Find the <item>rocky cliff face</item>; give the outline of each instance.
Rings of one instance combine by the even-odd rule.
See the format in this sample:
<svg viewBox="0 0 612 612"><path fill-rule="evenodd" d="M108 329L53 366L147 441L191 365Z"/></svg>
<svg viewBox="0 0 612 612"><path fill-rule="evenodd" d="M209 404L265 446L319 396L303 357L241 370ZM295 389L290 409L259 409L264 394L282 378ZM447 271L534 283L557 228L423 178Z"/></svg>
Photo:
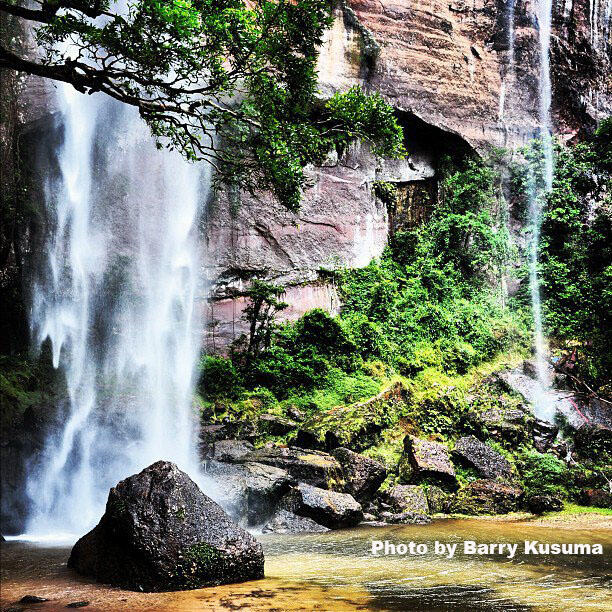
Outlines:
<svg viewBox="0 0 612 612"><path fill-rule="evenodd" d="M305 194L302 210L296 216L281 210L265 193L258 197L242 196L233 212L228 196L223 193L211 210L207 230L208 254L206 269L212 292L208 315L210 345L218 350L245 330L241 315L245 300L240 295L252 277L263 277L288 286L286 300L293 306L283 315L291 320L314 306L333 311L340 305L328 272L343 267L363 266L383 251L391 221L383 203L376 199L372 187L377 180L394 181L406 194L409 203L415 190L435 191L436 169L441 156L458 149L484 152L492 146L518 147L538 133L538 81L540 72L537 3L529 0L461 0L453 2L438 0L350 0L335 9L335 20L322 48L318 67L323 95L358 84L381 93L400 113L405 128L410 156L405 162L379 165L366 150L354 149L342 160L331 160L326 167L311 171L311 184ZM553 34L551 53L553 89L553 119L556 131L567 140L593 127L598 120L612 112L610 20L612 2L558 0L553 3ZM419 218L424 212L407 210L408 217Z"/></svg>
<svg viewBox="0 0 612 612"><path fill-rule="evenodd" d="M383 180L397 183L409 208L414 201L415 210L404 211L406 218L417 220L425 215L420 194L435 194L437 165L441 156L455 150L484 152L492 146L517 147L538 132L539 41L535 0L343 0L334 11L335 21L324 42L319 63L322 95L357 84L380 92L397 108L406 131L409 159L395 164L379 164L365 148L354 148L342 159L330 158L323 168L312 169L300 213L286 213L266 193L257 195L218 193L210 204L203 230L208 253L202 268L209 285L201 300L208 319L207 343L219 351L245 330L241 315L244 291L252 277L265 278L288 286L285 298L292 305L283 315L293 319L314 306L334 311L340 304L329 273L337 268L363 266L383 251L390 226L397 222L373 193L373 182ZM592 129L596 122L612 112L611 0L554 0L551 51L554 130L568 140ZM32 133L53 110L49 85L29 78L23 92L24 123Z"/></svg>

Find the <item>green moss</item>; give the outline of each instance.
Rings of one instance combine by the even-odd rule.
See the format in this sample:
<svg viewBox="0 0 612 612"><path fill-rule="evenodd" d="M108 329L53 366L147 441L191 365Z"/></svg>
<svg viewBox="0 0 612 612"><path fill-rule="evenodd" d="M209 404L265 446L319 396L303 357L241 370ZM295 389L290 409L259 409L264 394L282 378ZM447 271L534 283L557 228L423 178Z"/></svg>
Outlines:
<svg viewBox="0 0 612 612"><path fill-rule="evenodd" d="M196 588L222 582L225 559L225 554L214 547L204 542L200 542L189 547L183 552L181 561L178 565L174 577L178 586L189 588Z"/></svg>

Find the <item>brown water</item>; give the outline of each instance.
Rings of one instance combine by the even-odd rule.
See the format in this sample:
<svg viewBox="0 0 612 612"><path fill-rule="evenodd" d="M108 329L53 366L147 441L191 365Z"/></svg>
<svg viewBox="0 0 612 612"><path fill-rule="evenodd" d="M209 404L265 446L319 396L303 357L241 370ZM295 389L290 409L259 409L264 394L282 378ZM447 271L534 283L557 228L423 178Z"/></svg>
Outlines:
<svg viewBox="0 0 612 612"><path fill-rule="evenodd" d="M85 600L90 602L86 610L367 610L471 611L591 611L612 610L610 554L612 550L612 530L599 525L594 529L570 529L536 526L521 522L497 522L474 520L441 520L427 526L366 527L323 534L285 536L271 535L260 536L266 555L266 579L242 584L176 593L136 593L96 584L73 573L65 567L69 548L52 548L17 542L2 544L2 587L0 601L4 609L49 611L63 609L68 603ZM416 556L372 556L372 540L388 540L393 543L426 543L431 550L435 541L459 543L455 558L449 559L430 553ZM536 556L522 554L524 539L549 542L603 544L604 555L579 556L563 555ZM501 555L468 556L461 553L464 539L482 543L519 543L518 553L513 560ZM14 603L27 593L46 597L51 601L25 607Z"/></svg>

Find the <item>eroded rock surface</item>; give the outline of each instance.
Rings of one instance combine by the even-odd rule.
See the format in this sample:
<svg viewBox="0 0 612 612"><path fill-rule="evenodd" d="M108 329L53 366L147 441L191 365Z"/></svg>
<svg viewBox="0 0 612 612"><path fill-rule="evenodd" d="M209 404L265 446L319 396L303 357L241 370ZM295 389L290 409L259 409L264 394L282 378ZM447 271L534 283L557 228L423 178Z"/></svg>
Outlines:
<svg viewBox="0 0 612 612"><path fill-rule="evenodd" d="M429 514L429 508L426 496L423 487L416 485L397 485L387 492L386 497L391 508L397 513L402 513L411 512L425 515Z"/></svg>
<svg viewBox="0 0 612 612"><path fill-rule="evenodd" d="M299 516L308 517L319 524L332 529L336 529L356 526L363 518L362 507L351 495L322 489L300 482L297 487L293 488L281 502L282 508Z"/></svg>
<svg viewBox="0 0 612 612"><path fill-rule="evenodd" d="M404 438L404 453L400 465L400 476L404 482L417 482L428 478L443 481L454 485L456 480L455 471L451 461L448 449L445 445L436 442L418 438L410 435Z"/></svg>
<svg viewBox="0 0 612 612"><path fill-rule="evenodd" d="M332 454L338 461L343 469L346 483L345 492L349 493L360 501L371 498L381 485L386 478L387 472L382 463L369 458L345 448L340 447L334 450Z"/></svg>
<svg viewBox="0 0 612 612"><path fill-rule="evenodd" d="M475 469L483 478L510 478L512 475L512 466L505 458L490 447L473 436L459 438L452 452L453 456L463 463Z"/></svg>

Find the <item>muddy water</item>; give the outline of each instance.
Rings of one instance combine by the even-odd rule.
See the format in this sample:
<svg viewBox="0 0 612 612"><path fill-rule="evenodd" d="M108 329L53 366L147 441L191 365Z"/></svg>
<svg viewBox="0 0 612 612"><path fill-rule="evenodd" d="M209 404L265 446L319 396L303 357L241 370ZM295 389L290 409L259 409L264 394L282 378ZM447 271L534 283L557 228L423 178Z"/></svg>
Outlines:
<svg viewBox="0 0 612 612"><path fill-rule="evenodd" d="M424 527L367 527L323 534L291 536L260 536L266 552L266 578L254 582L186 592L153 594L135 593L96 584L73 574L65 565L70 548L58 547L51 548L18 542L2 543L2 582L1 601L3 609L60 610L73 601L90 601L87 610L385 610L487 611L599 611L612 609L610 554L612 550L612 528L570 529L535 526L522 522L496 522L472 520L443 520ZM605 555L579 556L535 556L521 553L525 539L551 543L601 543ZM431 552L419 556L372 557L371 540L388 540L396 544L414 542L427 544ZM464 539L484 543L519 543L518 554L513 560L501 555L468 556L461 553ZM431 550L436 540L446 543L457 542L459 551L453 559L436 556ZM28 607L14 604L26 593L46 597L49 602Z"/></svg>

